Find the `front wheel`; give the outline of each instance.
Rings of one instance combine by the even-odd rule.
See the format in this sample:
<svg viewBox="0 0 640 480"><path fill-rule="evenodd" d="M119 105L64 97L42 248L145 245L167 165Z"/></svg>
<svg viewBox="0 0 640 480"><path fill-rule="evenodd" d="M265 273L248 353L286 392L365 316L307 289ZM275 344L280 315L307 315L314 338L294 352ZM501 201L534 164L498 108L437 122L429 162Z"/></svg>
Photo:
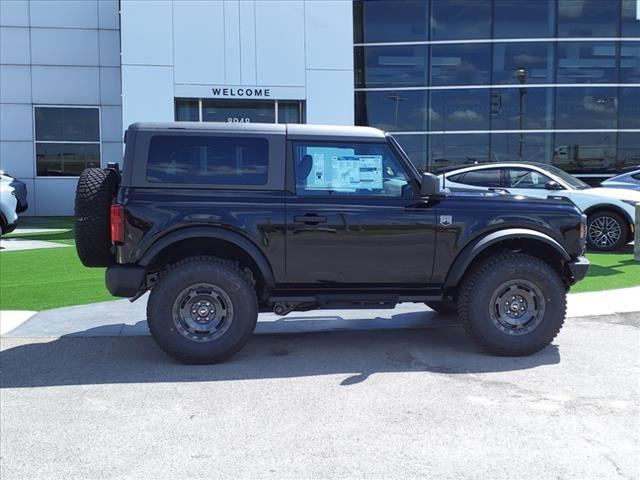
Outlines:
<svg viewBox="0 0 640 480"><path fill-rule="evenodd" d="M548 345L557 335L563 324L566 312L566 287L557 272L547 263L535 257L519 253L506 253L481 261L464 279L459 300L459 317L466 329L476 341L490 353L505 356L521 356L533 354Z"/></svg>
<svg viewBox="0 0 640 480"><path fill-rule="evenodd" d="M258 307L255 291L246 275L233 263L213 257L194 257L175 264L152 290L148 301L147 312L149 328L155 340L163 351L180 362L194 364L203 364L220 362L230 357L244 346L253 332L257 321Z"/></svg>
<svg viewBox="0 0 640 480"><path fill-rule="evenodd" d="M622 216L617 213L608 211L600 212L589 215L587 225L587 242L590 249L601 251L613 251L619 249L627 243L627 238L628 228L627 223Z"/></svg>

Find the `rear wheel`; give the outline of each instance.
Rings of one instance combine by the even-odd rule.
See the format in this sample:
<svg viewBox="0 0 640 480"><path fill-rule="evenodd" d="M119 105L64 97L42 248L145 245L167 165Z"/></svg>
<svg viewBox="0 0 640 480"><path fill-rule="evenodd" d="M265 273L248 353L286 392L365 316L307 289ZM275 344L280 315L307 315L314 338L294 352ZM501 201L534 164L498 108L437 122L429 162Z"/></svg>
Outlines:
<svg viewBox="0 0 640 480"><path fill-rule="evenodd" d="M195 257L178 263L165 275L151 292L147 308L149 328L160 348L173 358L184 363L201 364L220 362L230 357L244 346L253 332L257 321L258 307L255 291L246 275L233 263L213 257Z"/></svg>
<svg viewBox="0 0 640 480"><path fill-rule="evenodd" d="M615 212L609 211L603 211L589 215L587 225L587 242L590 249L602 251L611 251L619 249L627 243L628 227L627 223L621 215Z"/></svg>
<svg viewBox="0 0 640 480"><path fill-rule="evenodd" d="M563 325L566 311L566 287L558 274L550 265L535 257L518 253L506 253L481 261L464 279L459 300L459 316L466 329L479 344L492 354L508 356L520 356L532 354L543 348L553 340Z"/></svg>

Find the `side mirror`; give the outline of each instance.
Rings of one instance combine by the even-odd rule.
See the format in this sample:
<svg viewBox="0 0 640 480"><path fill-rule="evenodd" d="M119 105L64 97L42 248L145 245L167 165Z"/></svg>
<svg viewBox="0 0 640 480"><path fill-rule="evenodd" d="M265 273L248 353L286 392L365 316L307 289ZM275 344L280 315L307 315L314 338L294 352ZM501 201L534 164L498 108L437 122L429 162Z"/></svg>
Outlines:
<svg viewBox="0 0 640 480"><path fill-rule="evenodd" d="M563 187L558 183L555 181L551 180L545 183L545 189L555 191L559 190L563 190Z"/></svg>
<svg viewBox="0 0 640 480"><path fill-rule="evenodd" d="M437 176L430 173L426 172L422 174L421 185L421 196L426 197L426 196L434 198L442 198L446 196L447 192L441 188L441 179Z"/></svg>

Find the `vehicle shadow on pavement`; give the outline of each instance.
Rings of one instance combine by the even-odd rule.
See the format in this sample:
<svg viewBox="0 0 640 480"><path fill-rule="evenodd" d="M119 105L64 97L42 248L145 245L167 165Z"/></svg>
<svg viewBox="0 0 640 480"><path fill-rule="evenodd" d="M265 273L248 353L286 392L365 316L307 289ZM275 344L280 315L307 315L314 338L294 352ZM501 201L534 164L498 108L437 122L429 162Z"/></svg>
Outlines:
<svg viewBox="0 0 640 480"><path fill-rule="evenodd" d="M162 353L149 336L117 337L91 337L91 330L49 341L37 339L30 343L7 348L0 353L0 388L12 388L123 383L180 382L207 382L330 375L342 375L337 381L345 387L366 381L369 376L380 373L409 372L452 375L524 370L560 362L558 347L552 345L529 357L506 358L488 355L475 345L459 325L443 324L426 328L343 331L326 331L255 334L247 346L231 359L222 364L193 366L179 364Z"/></svg>

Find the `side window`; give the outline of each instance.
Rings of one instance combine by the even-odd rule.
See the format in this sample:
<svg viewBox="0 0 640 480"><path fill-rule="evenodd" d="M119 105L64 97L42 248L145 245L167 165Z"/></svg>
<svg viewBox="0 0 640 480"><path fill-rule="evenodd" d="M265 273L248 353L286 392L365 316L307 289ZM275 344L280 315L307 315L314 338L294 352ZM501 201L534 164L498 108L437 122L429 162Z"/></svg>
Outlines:
<svg viewBox="0 0 640 480"><path fill-rule="evenodd" d="M174 135L159 135L153 137L150 143L146 175L148 182L155 183L233 185L262 185L267 184L269 144L265 138Z"/></svg>
<svg viewBox="0 0 640 480"><path fill-rule="evenodd" d="M636 180L640 180L640 173L638 173L633 175L632 174L632 178L634 178Z"/></svg>
<svg viewBox="0 0 640 480"><path fill-rule="evenodd" d="M456 183L464 183L464 179L465 173L459 173L461 174L457 174L447 177L447 180L449 180Z"/></svg>
<svg viewBox="0 0 640 480"><path fill-rule="evenodd" d="M474 186L493 187L502 187L501 174L502 169L496 168L492 168L488 169L482 169L465 172L464 177L461 181L461 183Z"/></svg>
<svg viewBox="0 0 640 480"><path fill-rule="evenodd" d="M381 144L293 143L296 190L298 195L309 196L330 196L337 195L360 196L377 196L400 197L403 193L403 186L408 185L408 178L400 162L388 145Z"/></svg>
<svg viewBox="0 0 640 480"><path fill-rule="evenodd" d="M511 169L507 169L507 188L545 189L545 184L552 179L534 170L522 168L513 168Z"/></svg>

